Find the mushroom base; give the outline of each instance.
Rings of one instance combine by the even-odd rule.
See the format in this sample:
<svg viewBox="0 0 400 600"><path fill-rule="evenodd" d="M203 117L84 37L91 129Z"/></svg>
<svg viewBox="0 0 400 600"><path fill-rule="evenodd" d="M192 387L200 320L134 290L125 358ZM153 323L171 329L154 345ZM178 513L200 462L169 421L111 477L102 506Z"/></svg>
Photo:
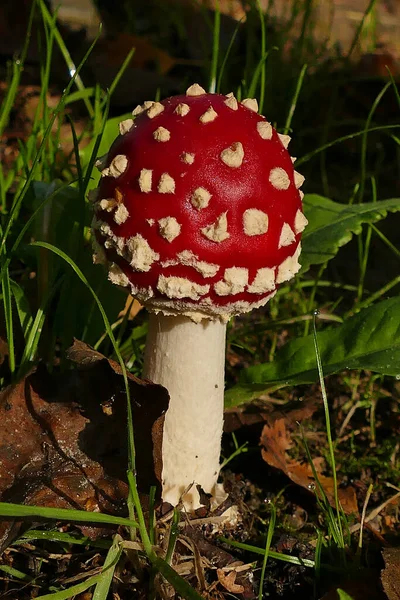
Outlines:
<svg viewBox="0 0 400 600"><path fill-rule="evenodd" d="M220 450L223 425L225 347L226 335L226 325L218 319L196 323L184 316L168 316L150 313L149 330L147 340L143 376L148 379L163 386L168 390L170 397L169 407L165 416L162 451L163 465L162 476L163 500L175 506L182 500L187 510L195 510L201 506L199 494L196 488L197 483L207 493L216 494L219 470Z"/></svg>

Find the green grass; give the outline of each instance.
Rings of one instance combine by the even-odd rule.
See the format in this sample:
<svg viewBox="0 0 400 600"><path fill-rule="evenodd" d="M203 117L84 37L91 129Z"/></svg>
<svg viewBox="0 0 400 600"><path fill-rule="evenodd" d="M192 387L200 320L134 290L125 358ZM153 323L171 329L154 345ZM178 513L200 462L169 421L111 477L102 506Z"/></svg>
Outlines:
<svg viewBox="0 0 400 600"><path fill-rule="evenodd" d="M334 480L335 507L331 508L314 469L316 499L322 523L318 530L314 561L275 552L270 548L279 525L279 514L272 504L264 547L224 539L231 546L262 557L259 599L271 559L305 567L314 573L316 586L328 569L326 557L339 548L340 569L347 569L345 557L352 548L348 533L349 522L339 503L334 432L323 372L335 373L350 364L391 376L400 352L398 339L399 313L394 301L380 302L400 284L399 275L377 286L369 273L372 244L381 243L397 261L400 251L376 223L390 211L400 210L400 200L386 194L384 175L373 147L379 143L387 154L400 146L398 121L387 123L378 116L380 106L392 93L400 110L400 96L393 76L381 84L366 113L355 118L334 120L335 104L318 127L308 127L329 84L341 109L340 93L351 81L349 61L375 8L372 0L356 33L347 57L336 57L340 69L333 73L321 58L326 50L313 39L312 0L293 0L290 21L280 24L262 13L258 2L251 2L246 22L237 24L228 40L223 37L223 21L219 12L204 16L212 44L205 49L202 67L182 76L182 91L192 76L213 91L235 91L239 97L257 96L260 108L283 133L293 132L297 167L308 170L308 192L333 191L335 206L329 199L308 195L311 247L320 252L318 259L305 252L308 267L295 283L282 287L266 312L233 321L229 328L228 344L243 365L240 369L228 369L229 388L227 398L231 406L257 397L264 391L320 379L328 447L326 458ZM108 524L119 525L124 536L141 546L136 552L139 563L155 577L159 572L183 598L196 599L202 596L172 569L177 537L185 518L177 509L167 531L169 541L162 552L158 545L154 488L150 494L149 520L145 517L136 482L136 452L127 371L140 375L147 324L143 314L134 322L117 317L126 297L104 280L100 268L90 264L90 210L86 197L97 181L93 163L116 135L116 119L109 119L112 97L135 52L132 48L106 92L98 86L85 87L82 71L97 39L76 65L57 27L56 16L49 13L43 0L33 3L25 45L19 57L10 63L8 87L0 109L0 136L6 131L17 96L35 20L42 20L42 53L39 102L28 139L20 144L19 156L8 172L0 166L0 243L1 299L9 363L1 369L1 387L20 380L41 358L53 372L67 367L63 354L73 337L84 340L120 363L126 394L128 453L126 464L129 489L127 518L95 513L0 503L0 515L7 518ZM93 599L107 599L117 564L127 552L128 543L117 533L113 539L97 541L56 531L26 531L16 543L16 547L28 539L70 545L92 545L107 552L101 572L68 589L53 589L38 598L60 600L93 588ZM381 324L386 314L386 331L373 338L376 353L395 352L387 367L382 360L354 356L354 349L366 343L354 337L352 349L346 346L354 314L360 323ZM336 279L333 265L352 235L356 235L358 280L349 282ZM56 108L49 107L48 100L55 49L60 52L71 76ZM285 329L300 366L289 373L281 356L279 333ZM384 455L386 476L395 476L399 469L389 465L390 451L383 442L378 452L364 464L377 469ZM87 128L78 136L66 107L85 106ZM234 452L223 461L230 466L252 454L247 441L240 443L233 437ZM60 149L61 124L70 122L73 152L66 158ZM182 49L187 45L182 14L171 11L168 17L179 35ZM328 358L333 354L328 337L340 331L338 347L344 348L339 366ZM28 582L30 576L18 569L0 565L0 569L10 577ZM301 23L299 37L286 51L284 47L298 17ZM376 438L375 414L369 401L358 408L369 411L374 442ZM161 40L167 39L167 21L151 24L159 30ZM357 473L358 457L349 458L348 471ZM321 236L329 245L329 258L323 258ZM61 348L61 366L55 366L56 344ZM321 309L318 325L322 335L316 333L315 308ZM304 453L313 468L311 451L306 443ZM343 181L337 181L337 168L344 170ZM91 139L89 146L81 147L85 136ZM37 274L33 284L28 277L31 271ZM357 160L346 160L355 151ZM394 333L387 337L390 322ZM326 221L332 226L328 236Z"/></svg>

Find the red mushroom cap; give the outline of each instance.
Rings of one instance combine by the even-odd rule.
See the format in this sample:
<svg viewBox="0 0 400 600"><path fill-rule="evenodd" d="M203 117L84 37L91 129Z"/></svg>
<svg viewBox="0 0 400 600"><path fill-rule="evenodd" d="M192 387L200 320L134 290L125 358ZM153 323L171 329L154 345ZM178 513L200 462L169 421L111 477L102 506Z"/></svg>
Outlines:
<svg viewBox="0 0 400 600"><path fill-rule="evenodd" d="M247 99L240 103L231 95L209 94L195 83L184 95L171 97L161 102L148 102L133 111L134 118L120 123L120 133L106 157L98 162L102 177L95 195L95 261L109 263L109 279L115 283L132 287L130 292L150 310L167 314L184 314L196 319L220 317L225 318L251 310L264 304L273 296L279 284L293 277L299 269L300 238L307 221L302 211L300 186L305 179L293 170L293 162L286 148L290 138L279 134L257 111L257 100Z"/></svg>

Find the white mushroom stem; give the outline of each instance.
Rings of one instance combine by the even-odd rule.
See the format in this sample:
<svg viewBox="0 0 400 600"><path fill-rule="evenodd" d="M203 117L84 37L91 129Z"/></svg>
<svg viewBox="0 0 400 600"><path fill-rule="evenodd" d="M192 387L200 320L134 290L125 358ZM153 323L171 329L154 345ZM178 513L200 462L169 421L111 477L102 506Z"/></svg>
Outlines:
<svg viewBox="0 0 400 600"><path fill-rule="evenodd" d="M203 490L215 496L218 492L217 480L220 466L220 452L223 423L224 377L226 325L218 320L206 320L196 323L184 316L164 316L160 313L150 315L143 376L150 380L165 387L170 394L170 402L165 417L162 452L163 465L162 476L162 499L174 506L178 504L185 491L190 487L182 499L187 510L195 510L201 506L196 484L200 485Z"/></svg>

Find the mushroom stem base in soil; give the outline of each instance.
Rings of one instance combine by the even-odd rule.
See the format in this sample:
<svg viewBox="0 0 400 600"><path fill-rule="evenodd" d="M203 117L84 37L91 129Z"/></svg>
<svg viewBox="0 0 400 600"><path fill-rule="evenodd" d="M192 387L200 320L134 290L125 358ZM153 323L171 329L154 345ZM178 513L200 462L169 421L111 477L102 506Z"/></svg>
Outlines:
<svg viewBox="0 0 400 600"><path fill-rule="evenodd" d="M217 489L223 420L226 324L218 320L206 320L196 323L186 316L168 316L150 313L143 376L150 380L165 387L170 394L170 404L165 416L162 450L163 468L162 474L163 500L175 506L179 503L185 490L189 489L182 499L187 510L195 510L201 506L196 484L200 485L203 490L214 495Z"/></svg>

